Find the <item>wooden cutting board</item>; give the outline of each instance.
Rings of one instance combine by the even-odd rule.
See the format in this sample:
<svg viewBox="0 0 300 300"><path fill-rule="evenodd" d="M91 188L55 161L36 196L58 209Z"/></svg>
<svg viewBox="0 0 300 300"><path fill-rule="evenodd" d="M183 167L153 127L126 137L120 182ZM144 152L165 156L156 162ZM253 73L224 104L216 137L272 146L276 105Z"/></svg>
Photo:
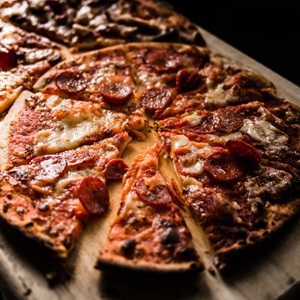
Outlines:
<svg viewBox="0 0 300 300"><path fill-rule="evenodd" d="M300 294L300 259L298 255L300 251L300 219L293 222L274 238L251 253L239 265L234 271L221 274L207 263L207 271L195 277L183 278L149 278L142 276L124 275L113 273L105 273L93 268L100 245L107 229L106 225L100 221L90 223L82 235L78 244L63 267L57 262L32 248L12 229L1 223L0 242L0 288L5 294L8 300L15 299L40 300L94 300L98 299L159 300L173 299L186 300L242 300L297 299L296 296ZM270 70L201 28L199 28L209 47L213 51L229 57L248 66L264 75L276 85L279 95L300 106L300 88ZM63 271L59 285L50 279L55 278L57 271ZM116 190L121 187L116 185Z"/></svg>

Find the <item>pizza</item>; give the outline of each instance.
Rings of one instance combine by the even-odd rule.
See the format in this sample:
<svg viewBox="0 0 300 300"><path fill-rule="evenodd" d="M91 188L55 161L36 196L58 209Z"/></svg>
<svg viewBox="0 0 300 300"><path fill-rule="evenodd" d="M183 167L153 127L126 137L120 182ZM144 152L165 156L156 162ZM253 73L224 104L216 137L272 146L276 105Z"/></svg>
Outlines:
<svg viewBox="0 0 300 300"><path fill-rule="evenodd" d="M100 104L87 101L81 101L65 98L59 96L40 93L33 94L29 92L24 92L17 100L12 108L6 116L2 124L3 139L0 144L1 158L1 165L3 169L7 169L11 167L23 164L29 161L33 158L42 155L51 154L73 149L88 144L114 136L119 133L127 132L134 136L140 136L143 134L138 132L144 125L144 119L139 116L131 116L124 113L101 108Z"/></svg>
<svg viewBox="0 0 300 300"><path fill-rule="evenodd" d="M8 0L0 4L1 11L0 14L3 19L8 20L22 28L47 36L56 41L71 48L75 52L83 50L99 48L130 42L170 41L201 45L205 44L204 40L196 26L184 16L177 13L166 3L162 1L145 1L141 0L127 1L120 1L82 0L78 1L70 0L44 0L40 1L28 0L14 1L16 0Z"/></svg>
<svg viewBox="0 0 300 300"><path fill-rule="evenodd" d="M1 174L1 215L8 223L17 228L26 236L35 240L57 256L62 258L66 257L75 244L84 225L90 217L95 216L102 218L109 212L109 196L105 181L111 178L110 173L114 167L121 170L119 158L130 139L127 133L120 133L91 145L87 145L58 153L36 156L27 163L12 167Z"/></svg>
<svg viewBox="0 0 300 300"><path fill-rule="evenodd" d="M275 85L260 73L209 49L196 26L164 4L150 1L65 1L61 0L29 1L5 0L0 5L0 67L2 112L0 148L0 217L30 241L55 257L67 259L90 222L101 222L104 227L98 233L103 236L93 268L105 271L131 271L144 274L176 274L199 273L206 269L208 260L220 269L235 265L236 257L266 241L300 213L299 187L300 167L300 108L289 100L279 96Z"/></svg>
<svg viewBox="0 0 300 300"><path fill-rule="evenodd" d="M289 125L286 119L276 115L272 108L263 103L254 101L250 103L218 109L212 112L206 112L200 111L185 115L182 119L172 118L161 121L161 134L166 144L181 183L183 194L193 213L201 225L211 246L217 264L224 264L233 257L240 250L255 244L264 239L279 228L295 214L299 211L299 200L296 195L298 190L299 170L297 166L299 159L299 135L292 133L298 127L296 119L300 111L289 104L276 103L276 111L286 105L290 107L289 111L294 119Z"/></svg>
<svg viewBox="0 0 300 300"><path fill-rule="evenodd" d="M0 114L9 108L23 90L30 90L37 79L58 62L62 60L65 55L62 50L56 44L45 37L43 37L32 32L27 32L9 23L5 22L0 19L0 103Z"/></svg>
<svg viewBox="0 0 300 300"><path fill-rule="evenodd" d="M132 264L136 264L136 266L140 271L149 273L158 271L170 273L177 272L181 269L191 272L196 272L203 269L203 263L199 258L192 237L190 230L187 226L180 209L180 202L178 193L164 178L159 169L162 147L156 143L141 154L137 155L123 178L124 183L124 187L121 194L121 203L116 217L111 226L107 242L104 246L97 261L96 267L100 269L106 269L117 268L128 271L132 270Z"/></svg>

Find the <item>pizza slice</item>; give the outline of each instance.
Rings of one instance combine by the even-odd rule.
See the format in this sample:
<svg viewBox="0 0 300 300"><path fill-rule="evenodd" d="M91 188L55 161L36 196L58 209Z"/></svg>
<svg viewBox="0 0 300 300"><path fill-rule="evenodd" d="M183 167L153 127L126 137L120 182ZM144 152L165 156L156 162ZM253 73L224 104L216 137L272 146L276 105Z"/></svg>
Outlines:
<svg viewBox="0 0 300 300"><path fill-rule="evenodd" d="M122 132L127 132L131 135L139 138L143 138L142 130L145 124L144 117L130 116L126 114L103 109L100 104L91 102L68 99L53 95L39 93L33 94L26 92L20 96L2 122L2 138L0 142L0 164L2 170L14 166L26 163L34 157L47 154L57 153L95 142Z"/></svg>
<svg viewBox="0 0 300 300"><path fill-rule="evenodd" d="M132 67L132 71L135 79L139 86L139 93L138 100L141 105L149 116L158 119L164 119L170 117L197 110L213 110L227 106L256 101L266 103L276 98L276 90L273 84L268 80L253 70L214 53L205 48L195 47L188 45L164 43L141 43L139 44L129 44L126 56Z"/></svg>
<svg viewBox="0 0 300 300"><path fill-rule="evenodd" d="M47 39L32 33L26 32L4 21L0 20L0 113L1 113L11 106L22 90L26 89L30 90L37 79L49 69L62 60L65 55L61 49Z"/></svg>
<svg viewBox="0 0 300 300"><path fill-rule="evenodd" d="M7 0L0 4L0 15L4 20L12 22L15 25L27 31L36 33L44 36L52 40L65 45L70 45L75 33L72 27L76 9L80 1L56 0L44 0L40 1L28 0L21 0L17 1L13 0Z"/></svg>
<svg viewBox="0 0 300 300"><path fill-rule="evenodd" d="M131 73L131 67L125 57L126 47L120 46L116 46L83 54L79 54L71 58L64 61L53 68L42 77L34 86L35 91L39 91L44 93L48 93L79 100L90 101L101 104L102 107L110 110L121 111L129 115L141 115L143 114L136 99L137 88Z"/></svg>
<svg viewBox="0 0 300 300"><path fill-rule="evenodd" d="M120 157L125 147L131 140L127 133L121 133L114 136L92 144L79 147L74 150L70 150L54 154L43 155L34 158L27 163L9 169L0 173L0 217L9 224L17 229L26 237L42 245L57 257L66 258L75 244L87 221L93 216L98 218L106 216L110 209L110 197L106 181L112 179L117 179L111 177L112 170L116 170L119 180L126 168Z"/></svg>
<svg viewBox="0 0 300 300"><path fill-rule="evenodd" d="M193 47L186 45L171 43L138 43L133 44L129 44L126 56L131 65L135 80L139 85L139 102L149 116L156 118L166 117L161 114L170 106L172 111L170 114L175 115L181 112L197 107L202 107L204 99L203 94L206 90L205 79L199 72L209 60L209 51L205 48ZM187 98L182 99L183 93ZM173 104L178 101L178 104Z"/></svg>
<svg viewBox="0 0 300 300"><path fill-rule="evenodd" d="M300 128L297 121L300 114L299 108L288 101L274 97L271 101L264 103L256 101L244 104L233 106L229 106L211 111L203 110L185 114L180 117L175 117L166 119L159 122L161 131L175 133L179 135L184 135L190 139L195 141L208 143L222 146L230 150L237 157L244 161L248 159L266 165L281 169L291 173L296 178L300 178Z"/></svg>
<svg viewBox="0 0 300 300"><path fill-rule="evenodd" d="M180 203L178 194L163 177L159 169L161 149L160 144L154 143L146 152L139 154L134 160L123 179L124 184L119 209L111 225L107 240L102 249L97 261L96 268L103 270L109 270L113 269L154 273L170 273L190 272L194 273L202 270L204 266L196 250L191 233L184 219L179 205Z"/></svg>
<svg viewBox="0 0 300 300"><path fill-rule="evenodd" d="M26 0L14 1L16 0L7 0L0 4L0 14L1 18L5 19L26 30L38 33L67 46L74 52L97 49L124 43L129 42L168 41L199 45L204 46L205 42L197 26L183 16L175 12L171 6L163 2L146 0L124 1L115 1L83 0L79 1L61 0L44 0L40 1Z"/></svg>
<svg viewBox="0 0 300 300"><path fill-rule="evenodd" d="M76 15L73 28L76 32L76 37L74 45L80 49L100 48L120 44L131 42L149 42L153 41L162 42L176 42L204 46L205 42L197 26L185 17L174 11L173 7L165 2L148 0L120 1L82 0Z"/></svg>
<svg viewBox="0 0 300 300"><path fill-rule="evenodd" d="M205 79L207 89L205 94L204 107L205 109L212 110L232 105L237 105L254 101L266 102L271 101L277 93L276 88L270 80L252 68L243 64L228 58L228 57L215 53L211 53L209 63L206 64L200 73Z"/></svg>
<svg viewBox="0 0 300 300"><path fill-rule="evenodd" d="M205 234L210 244L212 256L219 268L234 265L236 254L248 249L271 236L286 223L299 213L300 200L299 196L299 179L287 170L281 169L271 165L265 165L258 150L248 144L241 142L238 155L235 147L228 146L230 141L234 141L235 134L219 137L208 134L206 140L196 142L185 135L170 131L165 131L161 134L172 160L180 181L184 198ZM222 139L227 141L224 146ZM251 132L256 132L254 127Z"/></svg>
<svg viewBox="0 0 300 300"><path fill-rule="evenodd" d="M193 112L197 110L214 110L228 106L238 105L251 102L258 101L265 103L276 101L277 97L275 86L265 77L244 65L236 63L223 56L219 55L215 53L209 52L207 61L200 67L198 71L192 70L180 70L176 76L176 95L169 106L166 107L155 116L161 119L180 115L184 113Z"/></svg>

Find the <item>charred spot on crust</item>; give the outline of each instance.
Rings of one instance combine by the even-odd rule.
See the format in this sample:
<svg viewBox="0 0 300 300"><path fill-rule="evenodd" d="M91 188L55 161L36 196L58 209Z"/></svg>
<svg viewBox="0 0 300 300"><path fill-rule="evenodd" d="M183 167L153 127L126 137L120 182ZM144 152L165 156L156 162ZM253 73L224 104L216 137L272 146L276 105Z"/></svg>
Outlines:
<svg viewBox="0 0 300 300"><path fill-rule="evenodd" d="M168 227L163 233L161 237L161 243L164 245L176 244L179 243L180 239L180 237L176 229L174 228Z"/></svg>
<svg viewBox="0 0 300 300"><path fill-rule="evenodd" d="M133 239L128 239L122 243L121 250L123 255L127 258L132 258L134 254L136 246L136 241Z"/></svg>

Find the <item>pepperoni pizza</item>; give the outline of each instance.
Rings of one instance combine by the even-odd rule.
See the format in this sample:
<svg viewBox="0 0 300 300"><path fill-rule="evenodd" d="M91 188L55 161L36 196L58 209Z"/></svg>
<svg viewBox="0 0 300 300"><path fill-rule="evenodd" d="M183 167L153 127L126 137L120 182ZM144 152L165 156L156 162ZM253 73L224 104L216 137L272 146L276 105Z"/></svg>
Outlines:
<svg viewBox="0 0 300 300"><path fill-rule="evenodd" d="M0 114L2 113L11 106L21 92L25 89L30 90L37 79L53 66L62 60L65 54L63 52L56 44L45 37L43 37L31 32L27 32L9 23L5 22L0 19Z"/></svg>
<svg viewBox="0 0 300 300"><path fill-rule="evenodd" d="M169 8L151 1L58 1L7 1L0 3L0 59L0 83L3 119L1 123L0 158L0 217L31 240L37 241L56 256L66 258L74 247L84 227L92 218L107 224L107 231L98 232L105 238L95 259L95 268L102 270L130 270L151 273L166 273L199 272L205 268L206 256L220 268L234 263L234 255L255 246L272 235L299 213L300 129L299 124L300 108L285 99L280 98L273 83L253 70L212 52L205 44L196 26Z"/></svg>

